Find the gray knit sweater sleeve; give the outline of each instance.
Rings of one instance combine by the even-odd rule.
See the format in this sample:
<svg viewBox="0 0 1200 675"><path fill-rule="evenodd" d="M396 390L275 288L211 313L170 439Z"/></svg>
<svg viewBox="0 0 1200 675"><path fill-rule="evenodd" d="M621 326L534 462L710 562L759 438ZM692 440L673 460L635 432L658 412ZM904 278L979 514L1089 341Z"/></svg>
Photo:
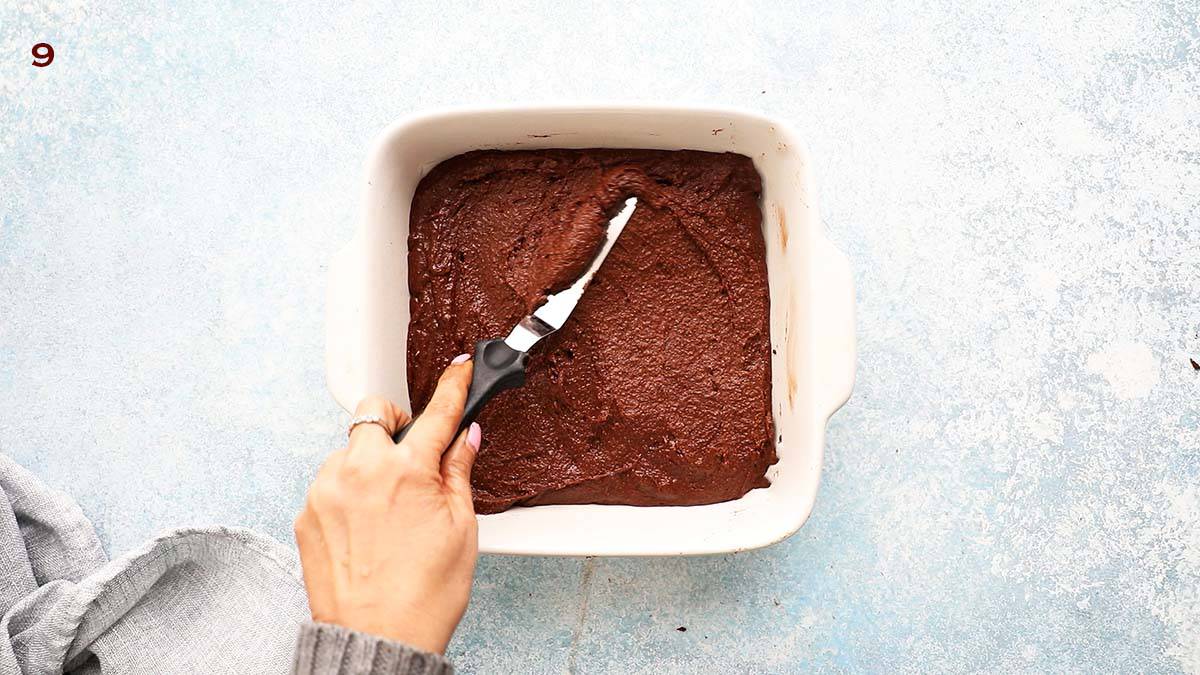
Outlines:
<svg viewBox="0 0 1200 675"><path fill-rule="evenodd" d="M454 669L443 656L419 650L388 639L325 623L305 622L300 629L293 666L293 675L453 675Z"/></svg>

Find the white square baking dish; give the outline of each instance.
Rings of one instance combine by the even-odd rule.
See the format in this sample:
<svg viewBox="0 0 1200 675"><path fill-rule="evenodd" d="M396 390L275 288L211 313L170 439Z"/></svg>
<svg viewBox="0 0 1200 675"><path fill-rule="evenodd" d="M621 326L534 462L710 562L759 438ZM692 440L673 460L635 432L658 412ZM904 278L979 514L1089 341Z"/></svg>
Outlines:
<svg viewBox="0 0 1200 675"><path fill-rule="evenodd" d="M410 203L419 180L437 163L468 150L608 147L728 151L751 156L763 180L762 206L771 302L772 390L779 462L768 471L771 487L753 490L737 501L702 506L644 507L602 505L558 505L521 508L479 517L481 551L493 553L553 555L664 555L720 553L763 547L785 538L802 526L812 509L820 477L826 420L847 400L853 384L855 355L853 282L847 258L826 238L817 211L805 149L787 125L760 115L733 110L629 105L461 109L405 117L385 129L375 142L366 164L361 217L355 236L331 262L327 300L327 384L338 403L350 411L365 394L381 394L408 408L405 353L408 321L407 236Z"/></svg>

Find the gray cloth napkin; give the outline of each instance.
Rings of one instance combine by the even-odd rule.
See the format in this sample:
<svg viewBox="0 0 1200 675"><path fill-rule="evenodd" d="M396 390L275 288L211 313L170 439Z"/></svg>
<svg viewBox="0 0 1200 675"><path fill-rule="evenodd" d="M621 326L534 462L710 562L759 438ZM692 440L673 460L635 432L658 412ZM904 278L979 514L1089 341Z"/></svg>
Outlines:
<svg viewBox="0 0 1200 675"><path fill-rule="evenodd" d="M6 456L0 455L0 659L0 673L32 675L72 672L109 675L129 673L288 673L300 626L309 616L298 560L293 550L245 529L217 527L175 530L158 537L139 549L109 561L92 526L71 498L48 488Z"/></svg>

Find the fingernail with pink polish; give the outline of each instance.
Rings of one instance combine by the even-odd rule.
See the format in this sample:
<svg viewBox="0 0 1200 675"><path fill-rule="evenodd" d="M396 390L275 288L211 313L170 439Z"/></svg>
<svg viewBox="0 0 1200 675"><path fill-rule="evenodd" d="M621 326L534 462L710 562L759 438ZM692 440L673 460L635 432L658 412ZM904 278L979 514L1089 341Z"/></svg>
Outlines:
<svg viewBox="0 0 1200 675"><path fill-rule="evenodd" d="M482 434L480 425L478 423L472 422L469 427L466 442L476 450L480 448Z"/></svg>
<svg viewBox="0 0 1200 675"><path fill-rule="evenodd" d="M469 354L461 354L453 359L451 362L451 365L455 365L467 362L471 358Z"/></svg>

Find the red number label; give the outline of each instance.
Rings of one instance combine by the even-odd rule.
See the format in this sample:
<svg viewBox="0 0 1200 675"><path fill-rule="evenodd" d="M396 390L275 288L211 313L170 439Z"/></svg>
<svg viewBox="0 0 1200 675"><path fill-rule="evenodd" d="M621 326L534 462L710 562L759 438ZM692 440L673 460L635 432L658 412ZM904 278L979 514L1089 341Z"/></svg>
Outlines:
<svg viewBox="0 0 1200 675"><path fill-rule="evenodd" d="M38 67L45 67L50 65L54 59L54 49L49 43L38 43L33 46L32 51L34 58L32 65Z"/></svg>

